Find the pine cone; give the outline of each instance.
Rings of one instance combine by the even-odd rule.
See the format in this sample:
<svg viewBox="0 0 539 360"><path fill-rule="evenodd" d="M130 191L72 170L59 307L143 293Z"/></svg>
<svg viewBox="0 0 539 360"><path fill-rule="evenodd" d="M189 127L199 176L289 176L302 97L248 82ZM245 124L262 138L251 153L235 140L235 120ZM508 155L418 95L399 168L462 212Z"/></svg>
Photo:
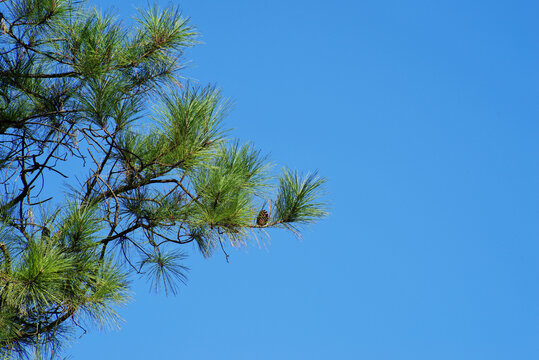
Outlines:
<svg viewBox="0 0 539 360"><path fill-rule="evenodd" d="M257 218L257 225L263 226L267 224L269 217L268 212L265 210L261 210L258 215Z"/></svg>
<svg viewBox="0 0 539 360"><path fill-rule="evenodd" d="M42 231L42 235L40 236L44 239L45 238L50 238L51 234L51 232L47 227L43 227Z"/></svg>

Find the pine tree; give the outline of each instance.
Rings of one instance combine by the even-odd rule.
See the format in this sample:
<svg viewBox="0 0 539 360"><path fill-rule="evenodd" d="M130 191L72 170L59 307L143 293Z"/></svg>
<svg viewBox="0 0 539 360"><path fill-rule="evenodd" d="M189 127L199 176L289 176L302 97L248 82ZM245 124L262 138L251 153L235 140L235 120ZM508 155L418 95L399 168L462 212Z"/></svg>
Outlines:
<svg viewBox="0 0 539 360"><path fill-rule="evenodd" d="M53 354L72 336L88 325L114 326L119 318L114 308L129 299L127 276L133 273L151 277L154 289L175 294L178 284L186 280L183 245L194 244L205 257L228 246L243 246L270 228L286 228L299 235L300 227L325 216L325 204L320 200L324 180L315 174L302 175L287 169L275 176L266 158L250 144L242 145L223 130L222 122L229 109L229 103L215 86L192 85L181 76L183 50L197 43L197 31L177 9L152 7L137 13L136 25L128 28L113 16L90 10L74 0L8 0L0 4L0 167L2 190L0 204L0 349L4 357ZM259 210L269 203L271 211Z"/></svg>

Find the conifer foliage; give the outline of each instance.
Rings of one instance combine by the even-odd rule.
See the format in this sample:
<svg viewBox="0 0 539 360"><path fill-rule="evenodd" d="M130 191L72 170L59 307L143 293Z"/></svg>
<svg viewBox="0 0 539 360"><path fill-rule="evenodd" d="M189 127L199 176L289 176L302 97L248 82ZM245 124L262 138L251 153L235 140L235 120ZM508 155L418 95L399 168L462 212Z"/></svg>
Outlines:
<svg viewBox="0 0 539 360"><path fill-rule="evenodd" d="M215 86L192 85L181 76L183 51L197 42L197 31L177 9L152 7L138 12L134 26L126 26L113 16L101 13L73 0L8 0L0 2L0 350L5 357L54 355L67 340L81 334L87 326L114 326L119 319L115 307L129 298L128 275L150 276L152 287L167 293L175 293L178 285L186 280L185 254L181 250L192 243L205 257L231 246L241 246L272 228L286 228L299 235L299 227L325 216L325 204L320 200L324 180L315 174L301 176L298 172L285 169L279 177L270 169L266 158L251 145L243 145L229 137L222 124L230 105Z"/></svg>

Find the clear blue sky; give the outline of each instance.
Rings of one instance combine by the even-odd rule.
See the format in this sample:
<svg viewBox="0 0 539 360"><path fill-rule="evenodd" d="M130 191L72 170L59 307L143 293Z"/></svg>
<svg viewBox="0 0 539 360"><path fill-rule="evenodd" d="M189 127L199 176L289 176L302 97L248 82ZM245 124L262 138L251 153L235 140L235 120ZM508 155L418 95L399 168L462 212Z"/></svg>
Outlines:
<svg viewBox="0 0 539 360"><path fill-rule="evenodd" d="M539 30L537 1L252 1L187 0L177 3L199 28L204 44L186 53L191 62L186 74L202 83L214 82L237 104L226 123L241 140L250 141L269 154L274 163L304 170L316 170L327 177L332 216L305 231L303 242L284 232L274 232L269 246L230 251L230 264L218 252L208 261L193 253L185 264L191 268L188 284L177 297L154 296L145 282L134 283L135 300L120 312L126 320L120 332L91 331L69 350L73 359L240 359L497 360L539 360ZM147 1L123 1L113 3L120 18L134 15L134 6L145 7ZM95 3L109 7L108 0Z"/></svg>

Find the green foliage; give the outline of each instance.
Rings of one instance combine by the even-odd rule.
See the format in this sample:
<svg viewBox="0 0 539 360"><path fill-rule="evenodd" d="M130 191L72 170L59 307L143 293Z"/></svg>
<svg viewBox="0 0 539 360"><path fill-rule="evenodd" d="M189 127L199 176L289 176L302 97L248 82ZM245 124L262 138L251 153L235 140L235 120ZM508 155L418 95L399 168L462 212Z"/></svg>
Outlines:
<svg viewBox="0 0 539 360"><path fill-rule="evenodd" d="M285 168L279 180L279 187L275 204L275 208L274 219L282 223L295 223L302 224L312 222L326 215L325 207L325 203L318 201L322 194L323 185L326 180L318 177L316 173L308 174L303 177L299 175L297 171L291 171Z"/></svg>
<svg viewBox="0 0 539 360"><path fill-rule="evenodd" d="M100 259L99 254L95 249L84 249L76 251L68 245L50 238L40 239L33 238L25 243L26 247L15 259L10 269L1 273L0 302L1 300L0 322L3 326L0 332L0 342L3 347L11 348L24 354L26 345L59 346L58 339L68 330L61 325L68 317L75 316L79 322L95 323L101 326L118 324L119 318L113 306L123 304L128 298L128 285L125 271L108 260ZM75 241L71 237L70 244Z"/></svg>
<svg viewBox="0 0 539 360"><path fill-rule="evenodd" d="M0 355L7 357L19 356L52 357L66 341L81 334L88 326L115 327L120 320L116 309L129 299L128 276L146 276L153 290L175 294L187 275L185 244L193 244L205 258L221 250L225 253L227 246L244 246L272 228L286 228L299 235L299 227L326 216L326 205L322 200L324 179L312 173L302 177L298 172L285 169L278 176L259 149L231 138L222 126L231 104L215 86L194 85L181 76L183 50L197 43L197 31L177 9L159 9L156 5L138 12L133 26L127 27L112 15L85 8L81 3L70 0L10 0L0 3L0 178L3 191L0 195ZM256 221L262 209L265 221Z"/></svg>
<svg viewBox="0 0 539 360"><path fill-rule="evenodd" d="M221 121L226 116L229 106L228 102L222 98L219 90L210 86L203 88L193 87L188 84L181 92L177 92L163 97L162 104L156 111L156 119L161 125L160 134L163 138L164 152L163 161L168 164L177 164L184 169L194 166L208 158L211 152L223 139L223 134L220 128Z"/></svg>
<svg viewBox="0 0 539 360"><path fill-rule="evenodd" d="M176 294L178 282L185 283L186 277L187 267L181 265L181 261L185 259L185 255L179 251L175 251L167 253L162 253L157 248L155 252L141 263L141 268L148 268L147 272L153 287L156 292L161 288L164 290L165 294L171 293Z"/></svg>

